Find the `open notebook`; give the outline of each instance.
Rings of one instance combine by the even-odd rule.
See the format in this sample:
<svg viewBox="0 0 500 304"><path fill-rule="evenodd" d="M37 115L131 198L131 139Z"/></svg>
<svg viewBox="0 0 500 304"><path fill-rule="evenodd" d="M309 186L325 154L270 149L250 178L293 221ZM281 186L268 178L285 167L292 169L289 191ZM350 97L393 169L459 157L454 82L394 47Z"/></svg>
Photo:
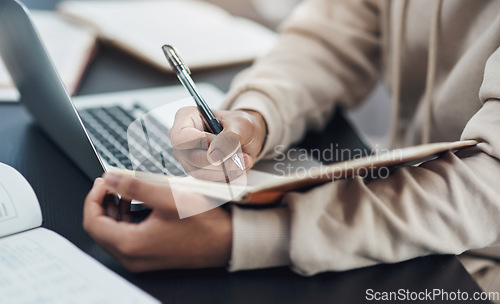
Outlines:
<svg viewBox="0 0 500 304"><path fill-rule="evenodd" d="M87 27L76 25L55 13L48 11L31 10L31 16L37 29L42 38L46 48L69 94L74 95L78 88L80 81L89 62L93 54L96 44L96 36L94 32ZM0 57L0 100L9 101L14 101L18 99L19 94L13 83L7 70Z"/></svg>
<svg viewBox="0 0 500 304"><path fill-rule="evenodd" d="M276 201L288 192L302 190L317 185L354 176L364 176L371 177L384 175L390 173L384 169L390 170L396 166L414 164L434 157L443 152L456 150L476 145L477 141L458 141L452 142L434 143L389 151L386 153L359 158L324 166L314 167L307 170L284 176L275 176L271 179L267 173L265 178L261 173L250 170L245 181L240 183L237 178L229 184L218 182L213 182L195 179L191 177L177 177L145 172L136 172L128 170L113 168L115 172L129 175L152 182L167 183L173 189L184 189L228 202L244 204L268 204Z"/></svg>
<svg viewBox="0 0 500 304"><path fill-rule="evenodd" d="M100 39L120 48L129 53L165 71L171 72L160 46L167 44L173 45L183 54L183 58L191 69L205 68L251 61L269 50L276 40L276 34L263 26L249 20L233 16L217 6L205 2L192 0L171 0L101 1L62 1L57 8L59 12L94 28L99 34Z"/></svg>
<svg viewBox="0 0 500 304"><path fill-rule="evenodd" d="M102 265L93 259L63 237L49 230L39 227L42 222L42 216L36 195L29 184L19 172L0 162L0 302L5 304L24 303L86 303L90 304L135 303L160 303L158 301Z"/></svg>

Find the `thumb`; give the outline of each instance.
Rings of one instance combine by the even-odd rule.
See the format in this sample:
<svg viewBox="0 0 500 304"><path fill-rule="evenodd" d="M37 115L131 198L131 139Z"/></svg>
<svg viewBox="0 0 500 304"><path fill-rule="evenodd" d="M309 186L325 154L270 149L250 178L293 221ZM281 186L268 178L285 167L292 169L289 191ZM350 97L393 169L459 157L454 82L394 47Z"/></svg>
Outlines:
<svg viewBox="0 0 500 304"><path fill-rule="evenodd" d="M99 204L100 205L103 201L106 194L106 188L104 184L104 180L101 178L96 178L95 180L92 188L88 194L87 197L88 200Z"/></svg>
<svg viewBox="0 0 500 304"><path fill-rule="evenodd" d="M209 162L213 165L219 165L236 153L240 147L240 142L238 137L235 133L231 132L223 131L214 138L213 138L207 151L207 158Z"/></svg>

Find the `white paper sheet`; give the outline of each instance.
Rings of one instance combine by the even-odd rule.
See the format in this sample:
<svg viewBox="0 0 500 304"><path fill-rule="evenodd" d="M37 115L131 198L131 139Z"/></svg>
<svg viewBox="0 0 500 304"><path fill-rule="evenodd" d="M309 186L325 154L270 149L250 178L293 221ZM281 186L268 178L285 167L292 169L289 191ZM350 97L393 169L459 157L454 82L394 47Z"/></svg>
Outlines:
<svg viewBox="0 0 500 304"><path fill-rule="evenodd" d="M10 166L0 163L0 237L36 227L40 226L42 222L42 217L40 207L36 196L30 185L20 173Z"/></svg>
<svg viewBox="0 0 500 304"><path fill-rule="evenodd" d="M0 239L0 299L2 303L16 304L21 303L54 304L62 303L103 304L114 303L129 304L137 304L160 303L158 301L100 264L62 237L51 231L41 228L32 230Z"/></svg>

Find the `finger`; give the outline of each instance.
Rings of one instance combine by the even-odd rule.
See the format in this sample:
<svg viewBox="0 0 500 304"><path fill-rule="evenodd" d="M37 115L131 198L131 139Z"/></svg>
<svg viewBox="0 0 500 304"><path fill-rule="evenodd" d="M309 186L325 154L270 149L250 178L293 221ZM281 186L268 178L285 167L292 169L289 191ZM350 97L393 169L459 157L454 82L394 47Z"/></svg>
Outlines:
<svg viewBox="0 0 500 304"><path fill-rule="evenodd" d="M171 131L171 143L173 148L178 150L195 149L207 149L211 141L211 139L215 135L190 127L188 127L175 132Z"/></svg>
<svg viewBox="0 0 500 304"><path fill-rule="evenodd" d="M220 181L225 180L225 176L222 170L207 170L202 168L196 167L192 165L184 159L179 159L179 161L183 167L187 174L197 179L205 180L210 181Z"/></svg>
<svg viewBox="0 0 500 304"><path fill-rule="evenodd" d="M177 149L208 148L208 142L207 133L204 129L204 122L197 108L195 107L184 107L177 111L174 123L169 132L171 142L173 147Z"/></svg>
<svg viewBox="0 0 500 304"><path fill-rule="evenodd" d="M120 213L117 204L117 199L115 195L109 193L104 196L102 205L105 211L105 214L110 217L118 221L121 219Z"/></svg>
<svg viewBox="0 0 500 304"><path fill-rule="evenodd" d="M219 165L225 161L237 152L240 148L240 142L237 134L230 131L223 131L212 140L208 149L207 154L207 158L210 163L214 165Z"/></svg>
<svg viewBox="0 0 500 304"><path fill-rule="evenodd" d="M200 169L204 168L210 170L215 170L215 167L210 164L207 159L207 149L190 149L188 150L174 150L173 153L174 157L180 162L185 162L196 168L200 168Z"/></svg>
<svg viewBox="0 0 500 304"><path fill-rule="evenodd" d="M192 153L198 153L198 156L194 157L187 156L184 152L193 150L180 151L174 150L174 155L186 172L193 177L200 179L211 181L227 181L228 178L231 181L240 176L244 173L232 159L230 159L224 162L224 167L221 165L215 166L211 164L205 167L198 167L198 164L191 158L199 159L200 157L204 158L206 155L205 151L201 150ZM245 164L250 164L250 156L243 153L239 155L241 160ZM227 178L224 170L226 170Z"/></svg>
<svg viewBox="0 0 500 304"><path fill-rule="evenodd" d="M198 110L196 106L187 106L189 107L184 107L178 110L175 115L174 123L171 129L173 132L178 131L187 127L191 127L200 130L204 130L204 124L203 119Z"/></svg>
<svg viewBox="0 0 500 304"><path fill-rule="evenodd" d="M247 111L242 111L239 110L230 112L233 115L227 115L221 116L225 113L214 112L215 116L219 118L223 126L225 131L231 133L236 134L240 142L241 146L245 148L248 145L252 145L255 139L255 133L250 131L255 129L256 122L254 116ZM258 130L258 132L265 132L265 130Z"/></svg>
<svg viewBox="0 0 500 304"><path fill-rule="evenodd" d="M104 215L104 210L101 205L107 192L106 193L106 188L104 184L104 180L101 178L97 178L94 182L93 186L86 198L84 204L84 214L93 217L100 216Z"/></svg>
<svg viewBox="0 0 500 304"><path fill-rule="evenodd" d="M192 167L208 170L214 170L218 171L222 170L220 164L215 165L209 162L207 158L207 151L200 149L193 149L189 150L174 150L173 154L178 161L182 163L182 161L189 163ZM230 171L235 170L241 170L234 161L230 160L226 160L226 169ZM244 163L245 154L248 158L249 156L244 153L240 153L242 154L238 154L242 162Z"/></svg>
<svg viewBox="0 0 500 304"><path fill-rule="evenodd" d="M119 174L112 172L108 172L103 175L105 183L109 190L113 191L121 195L125 200L136 200L140 201L154 209L157 208L164 210L175 210L175 207L169 185L167 183L163 184L153 183L142 181L133 177Z"/></svg>
<svg viewBox="0 0 500 304"><path fill-rule="evenodd" d="M232 166L238 168L234 170L228 170L227 167L225 173L222 166L218 166L216 170L209 170L202 168L198 168L193 166L186 162L184 163L181 162L186 172L191 176L197 179L218 182L227 182L227 180L232 181L240 176L246 172L243 171L233 164ZM224 164L225 166L230 161L226 161Z"/></svg>
<svg viewBox="0 0 500 304"><path fill-rule="evenodd" d="M131 210L130 212L131 202L128 200L120 199L118 206L121 221L132 222L133 218L132 220Z"/></svg>
<svg viewBox="0 0 500 304"><path fill-rule="evenodd" d="M245 153L242 153L241 156L238 152L238 155L243 163L244 167L246 171L250 170L254 165L256 161L256 156Z"/></svg>
<svg viewBox="0 0 500 304"><path fill-rule="evenodd" d="M111 218L105 215L105 211L102 204L107 191L102 178L97 178L93 187L87 196L84 205L83 226L90 236L97 241L107 243L114 243L122 237L122 229L119 229L118 222Z"/></svg>

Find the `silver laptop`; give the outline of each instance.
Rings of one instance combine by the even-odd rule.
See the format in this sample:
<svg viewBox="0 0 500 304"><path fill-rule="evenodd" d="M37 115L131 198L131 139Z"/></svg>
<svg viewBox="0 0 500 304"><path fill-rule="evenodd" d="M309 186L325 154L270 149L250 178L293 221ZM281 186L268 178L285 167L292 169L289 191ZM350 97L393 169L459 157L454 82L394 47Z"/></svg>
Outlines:
<svg viewBox="0 0 500 304"><path fill-rule="evenodd" d="M186 174L170 153L171 149L167 135L168 128L172 123L175 112L180 107L194 104L185 89L179 86L123 92L71 98L69 97L31 20L27 9L16 0L0 0L0 53L21 95L20 100L28 109L39 125L50 137L84 172L91 180L101 175L109 165L136 170L138 165L143 165L147 171L176 175ZM162 117L162 122L154 123L154 116L149 115L147 136L127 132L132 122L160 108L169 115ZM223 93L209 84L199 84L199 89L209 102L211 107L217 108L222 100ZM129 143L138 147L145 147L143 158L152 161L146 164L134 164L128 152ZM161 160L146 153L155 153L161 148ZM164 105L168 105L167 112Z"/></svg>

